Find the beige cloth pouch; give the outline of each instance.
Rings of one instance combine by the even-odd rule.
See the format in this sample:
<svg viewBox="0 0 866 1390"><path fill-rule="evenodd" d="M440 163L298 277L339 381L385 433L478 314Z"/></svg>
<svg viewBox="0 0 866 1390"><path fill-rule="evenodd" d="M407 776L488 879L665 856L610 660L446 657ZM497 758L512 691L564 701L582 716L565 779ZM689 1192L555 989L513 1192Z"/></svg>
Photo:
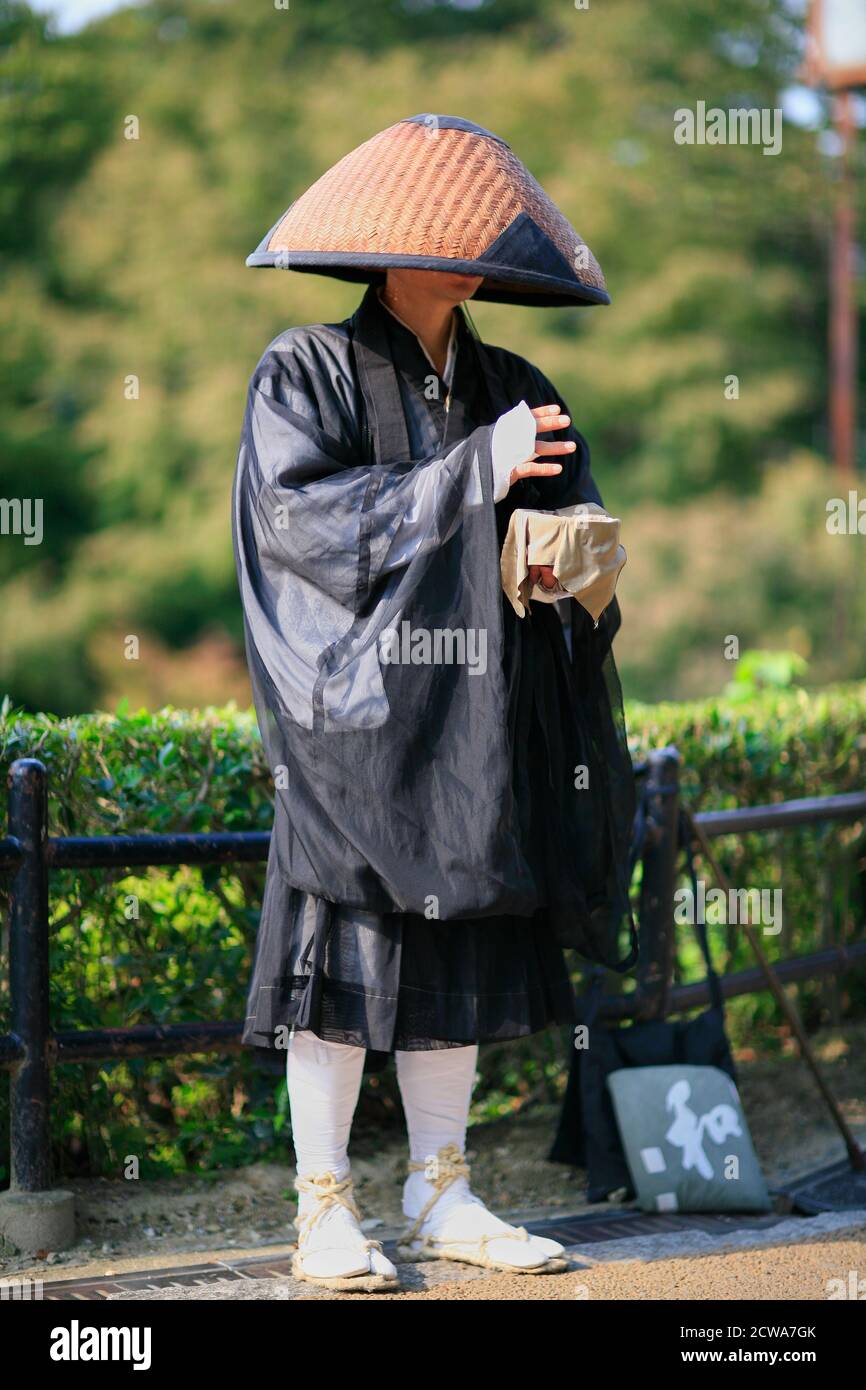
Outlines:
<svg viewBox="0 0 866 1390"><path fill-rule="evenodd" d="M596 623L614 596L618 577L626 561L626 552L620 541L620 521L594 502L564 508L556 513L517 508L512 514L501 556L502 587L519 617L524 617L530 601L555 602L569 596L575 598L590 614ZM551 565L559 586L553 590L547 590L529 579L531 565Z"/></svg>

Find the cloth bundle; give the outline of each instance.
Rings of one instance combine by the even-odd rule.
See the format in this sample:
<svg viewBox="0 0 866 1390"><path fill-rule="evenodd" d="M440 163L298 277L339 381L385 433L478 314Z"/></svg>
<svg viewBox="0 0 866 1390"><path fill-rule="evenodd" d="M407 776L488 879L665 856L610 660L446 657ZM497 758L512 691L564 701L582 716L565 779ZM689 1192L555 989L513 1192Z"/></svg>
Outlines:
<svg viewBox="0 0 866 1390"><path fill-rule="evenodd" d="M620 541L620 520L612 516L596 503L583 503L550 512L518 508L512 513L501 555L502 587L519 617L524 617L530 601L555 602L570 595L589 612L596 623L613 598L618 577L626 561L626 552ZM529 570L534 565L551 566L558 585L552 591L531 582Z"/></svg>

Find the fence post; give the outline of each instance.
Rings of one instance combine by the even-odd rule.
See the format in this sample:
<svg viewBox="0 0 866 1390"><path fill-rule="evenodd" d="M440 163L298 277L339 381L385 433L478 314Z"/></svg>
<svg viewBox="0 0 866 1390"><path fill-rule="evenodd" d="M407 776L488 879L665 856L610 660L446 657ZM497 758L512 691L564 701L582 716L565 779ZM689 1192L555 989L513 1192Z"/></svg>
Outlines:
<svg viewBox="0 0 866 1390"><path fill-rule="evenodd" d="M10 1069L11 1189L0 1197L0 1234L19 1249L62 1249L74 1240L73 1194L50 1190L50 1116L48 879L45 856L47 785L46 767L36 759L28 758L15 761L9 771L9 834L18 840L23 854L10 886L10 966L11 1028L22 1047L22 1056Z"/></svg>
<svg viewBox="0 0 866 1390"><path fill-rule="evenodd" d="M674 958L673 912L678 840L680 755L674 746L649 752L647 776L648 821L639 909L639 931L640 959L638 971L639 1008L638 1017L642 1019L664 1018L668 1010Z"/></svg>
<svg viewBox="0 0 866 1390"><path fill-rule="evenodd" d="M48 899L44 847L46 828L46 769L36 759L21 759L12 764L9 775L9 833L20 842L24 854L10 886L10 981L12 1030L24 1047L24 1055L12 1069L10 1094L12 1173L12 1190L35 1192L49 1187L49 1105L50 1073L47 1059L49 970L48 965Z"/></svg>

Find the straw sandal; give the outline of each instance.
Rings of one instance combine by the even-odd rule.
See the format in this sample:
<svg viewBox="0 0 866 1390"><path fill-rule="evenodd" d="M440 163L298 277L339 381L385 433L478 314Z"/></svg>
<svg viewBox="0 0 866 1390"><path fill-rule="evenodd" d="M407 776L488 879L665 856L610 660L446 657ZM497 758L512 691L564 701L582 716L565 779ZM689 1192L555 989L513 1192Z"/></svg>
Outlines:
<svg viewBox="0 0 866 1390"><path fill-rule="evenodd" d="M563 1272L569 1268L568 1260L562 1256L563 1247L556 1242L540 1237L530 1236L526 1229L507 1226L502 1230L478 1235L464 1240L422 1233L422 1228L434 1207L446 1190L461 1178L469 1179L470 1168L457 1146L452 1144L439 1149L436 1161L436 1176L426 1178L435 1190L416 1219L403 1235L398 1246L399 1259L409 1262L432 1260L450 1260L508 1273L534 1275ZM533 1264L512 1263L502 1257L494 1258L489 1252L490 1245L506 1240L534 1244L540 1248L540 1258ZM409 1172L427 1172L428 1164L423 1162L409 1162Z"/></svg>
<svg viewBox="0 0 866 1390"><path fill-rule="evenodd" d="M337 1291L373 1292L398 1287L398 1275L392 1264L383 1254L381 1242L364 1238L360 1231L360 1214L354 1199L352 1178L338 1180L333 1172L326 1172L311 1178L298 1178L295 1185L298 1192L315 1196L317 1204L306 1217L297 1217L298 1248L292 1259L292 1273L296 1279ZM316 1249L310 1249L310 1238L325 1216L337 1207L342 1207L358 1225L358 1239L349 1245L340 1245L336 1238L334 1245L323 1245Z"/></svg>

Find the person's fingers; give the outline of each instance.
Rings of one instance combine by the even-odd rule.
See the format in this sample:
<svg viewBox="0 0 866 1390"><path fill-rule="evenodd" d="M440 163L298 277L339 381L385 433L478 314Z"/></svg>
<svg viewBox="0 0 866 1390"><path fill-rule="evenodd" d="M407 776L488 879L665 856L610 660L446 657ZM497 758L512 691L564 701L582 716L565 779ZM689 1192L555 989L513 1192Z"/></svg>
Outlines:
<svg viewBox="0 0 866 1390"><path fill-rule="evenodd" d="M554 575L552 566L535 564L529 566L528 574L532 585L540 584L545 590L552 591L557 587L557 581Z"/></svg>
<svg viewBox="0 0 866 1390"><path fill-rule="evenodd" d="M533 412L536 422L536 432L543 432L552 431L568 427L571 422L570 418L567 414L561 413L558 407L545 408L543 413Z"/></svg>
<svg viewBox="0 0 866 1390"><path fill-rule="evenodd" d="M536 433L548 432L552 432L567 428L571 424L570 417L562 415L552 416L549 420L540 420L536 422Z"/></svg>
<svg viewBox="0 0 866 1390"><path fill-rule="evenodd" d="M546 442L537 440L535 448L536 456L569 454L575 451L576 445L574 441L550 441Z"/></svg>
<svg viewBox="0 0 866 1390"><path fill-rule="evenodd" d="M563 471L562 463L537 463L534 458L526 463L521 463L519 467L513 469L518 478L547 478Z"/></svg>
<svg viewBox="0 0 866 1390"><path fill-rule="evenodd" d="M562 464L548 464L531 461L513 469L510 482L513 483L527 477L556 475L562 472Z"/></svg>

